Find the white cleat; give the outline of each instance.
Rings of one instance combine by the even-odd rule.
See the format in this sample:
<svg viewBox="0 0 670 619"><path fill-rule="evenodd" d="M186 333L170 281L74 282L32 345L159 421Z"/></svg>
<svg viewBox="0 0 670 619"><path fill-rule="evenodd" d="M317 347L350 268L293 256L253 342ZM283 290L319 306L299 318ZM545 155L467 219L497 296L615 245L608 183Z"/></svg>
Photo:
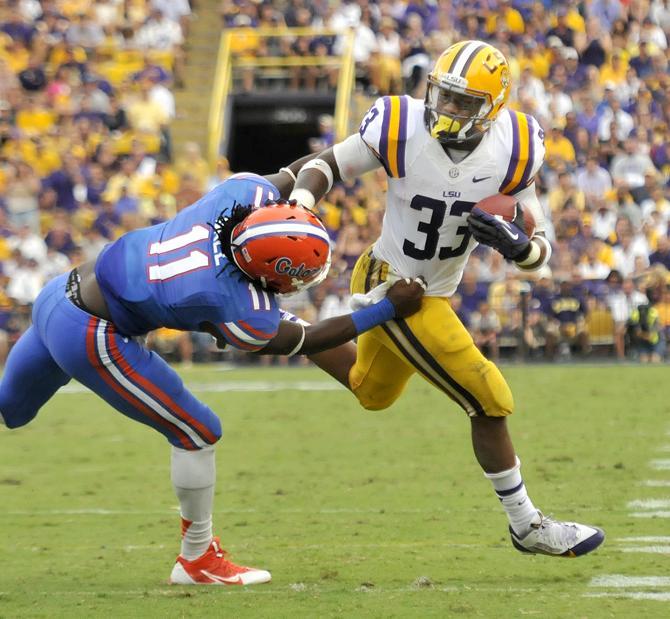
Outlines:
<svg viewBox="0 0 670 619"><path fill-rule="evenodd" d="M510 527L510 532L513 545L519 551L531 554L543 554L551 556L576 557L586 554L594 550L603 543L605 536L604 532L599 528L572 522L566 522L558 521L544 515L538 510L536 519L532 522L530 531L523 537L518 536Z"/></svg>

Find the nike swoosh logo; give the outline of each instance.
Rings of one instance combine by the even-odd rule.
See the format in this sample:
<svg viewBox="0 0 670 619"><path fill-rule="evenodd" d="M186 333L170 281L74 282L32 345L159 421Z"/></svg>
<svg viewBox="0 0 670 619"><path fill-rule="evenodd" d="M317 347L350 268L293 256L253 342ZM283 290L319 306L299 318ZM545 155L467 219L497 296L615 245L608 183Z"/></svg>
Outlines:
<svg viewBox="0 0 670 619"><path fill-rule="evenodd" d="M501 220L501 223L506 233L512 240L516 240L519 238L519 234L512 231L511 227L507 221Z"/></svg>
<svg viewBox="0 0 670 619"><path fill-rule="evenodd" d="M202 575L203 574L215 582L219 582L225 584L243 584L242 580L240 575L236 575L235 577L229 577L229 578L218 576L209 572L205 570L201 570Z"/></svg>
<svg viewBox="0 0 670 619"><path fill-rule="evenodd" d="M477 183L491 178L491 176L485 176L487 177L476 178L478 177L473 177L472 180L473 183Z"/></svg>

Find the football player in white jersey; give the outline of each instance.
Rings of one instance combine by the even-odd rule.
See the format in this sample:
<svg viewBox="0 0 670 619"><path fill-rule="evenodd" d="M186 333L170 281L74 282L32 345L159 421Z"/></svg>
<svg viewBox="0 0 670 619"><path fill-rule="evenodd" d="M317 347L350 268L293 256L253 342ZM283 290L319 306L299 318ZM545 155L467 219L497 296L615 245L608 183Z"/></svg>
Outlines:
<svg viewBox="0 0 670 619"><path fill-rule="evenodd" d="M506 108L510 87L509 66L501 51L481 41L464 41L447 48L429 75L425 102L406 96L382 97L375 102L362 121L359 132L319 154L301 168L290 197L311 208L330 190L334 181L351 179L382 166L389 176L386 209L381 236L360 258L352 274L351 290L360 305L369 302L395 278L422 276L428 284L420 312L408 318L392 321L359 336L357 347L341 348L328 359L320 358L319 365L347 386L366 409L385 409L399 397L412 374L418 373L459 405L470 416L474 453L507 513L512 542L522 552L574 557L588 553L604 542L604 532L596 527L546 518L529 499L505 420L514 407L511 391L497 367L483 356L450 306L449 298L456 289L470 254L479 242L491 246L522 269L535 270L547 263L552 248L544 236L544 216L535 192L534 178L544 160L543 132L535 118ZM535 216L536 232L531 239L525 234L522 208L511 225L474 207L483 198L499 193L512 195Z"/></svg>

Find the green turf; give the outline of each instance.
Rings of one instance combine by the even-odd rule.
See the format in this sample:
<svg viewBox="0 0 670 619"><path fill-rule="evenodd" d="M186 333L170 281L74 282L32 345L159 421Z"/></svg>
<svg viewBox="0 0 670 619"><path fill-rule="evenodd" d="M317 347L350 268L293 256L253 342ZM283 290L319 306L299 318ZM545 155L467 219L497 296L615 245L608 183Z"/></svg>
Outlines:
<svg viewBox="0 0 670 619"><path fill-rule="evenodd" d="M225 435L219 446L215 526L235 560L272 570L273 583L253 588L178 588L165 585L178 545L178 521L169 479L169 450L161 437L117 414L91 394L59 394L29 427L16 431L0 430L0 617L497 617L670 617L670 602L585 596L615 590L588 586L592 578L603 575L668 576L668 555L625 553L620 537L668 535L668 520L632 517L626 503L637 498L670 499L670 489L642 487L643 479L670 479L670 471L652 471L648 464L668 442L667 368L509 367L504 371L515 393L518 409L510 422L528 487L537 505L559 517L569 517L603 526L609 537L595 555L573 560L524 556L511 549L501 508L471 455L467 419L450 402L417 378L392 410L374 413L362 411L345 390L199 394L223 417ZM324 384L327 378L315 370L220 371L196 368L183 374L187 383L214 384L256 380L288 385L304 380ZM633 591L669 592L663 588L637 588Z"/></svg>

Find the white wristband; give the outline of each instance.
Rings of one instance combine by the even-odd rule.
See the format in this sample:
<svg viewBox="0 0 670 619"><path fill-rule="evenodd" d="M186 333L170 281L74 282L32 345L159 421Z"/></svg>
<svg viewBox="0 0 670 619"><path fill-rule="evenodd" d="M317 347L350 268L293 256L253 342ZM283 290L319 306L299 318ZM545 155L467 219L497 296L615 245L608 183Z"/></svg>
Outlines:
<svg viewBox="0 0 670 619"><path fill-rule="evenodd" d="M531 248L529 253L527 257L522 261L518 261L517 264L522 267L534 264L540 257L541 253L540 249L536 242L530 241Z"/></svg>
<svg viewBox="0 0 670 619"><path fill-rule="evenodd" d="M301 328L302 332L301 337L298 344L295 346L293 350L286 355L286 356L290 357L293 356L299 352L303 345L306 337L305 328L303 324L297 323Z"/></svg>
<svg viewBox="0 0 670 619"><path fill-rule="evenodd" d="M297 180L296 176L290 168L286 167L281 167L283 168L280 168L279 172L283 172L288 174L292 179L295 184Z"/></svg>
<svg viewBox="0 0 670 619"><path fill-rule="evenodd" d="M329 192L333 186L334 180L334 176L331 167L327 162L320 158L316 158L308 162L301 168L300 172L311 169L317 170L323 174L327 178L328 186L325 193Z"/></svg>
<svg viewBox="0 0 670 619"><path fill-rule="evenodd" d="M298 204L299 204L313 211L316 202L315 196L308 189L302 188L297 188L292 191L289 197L289 200L296 200Z"/></svg>

